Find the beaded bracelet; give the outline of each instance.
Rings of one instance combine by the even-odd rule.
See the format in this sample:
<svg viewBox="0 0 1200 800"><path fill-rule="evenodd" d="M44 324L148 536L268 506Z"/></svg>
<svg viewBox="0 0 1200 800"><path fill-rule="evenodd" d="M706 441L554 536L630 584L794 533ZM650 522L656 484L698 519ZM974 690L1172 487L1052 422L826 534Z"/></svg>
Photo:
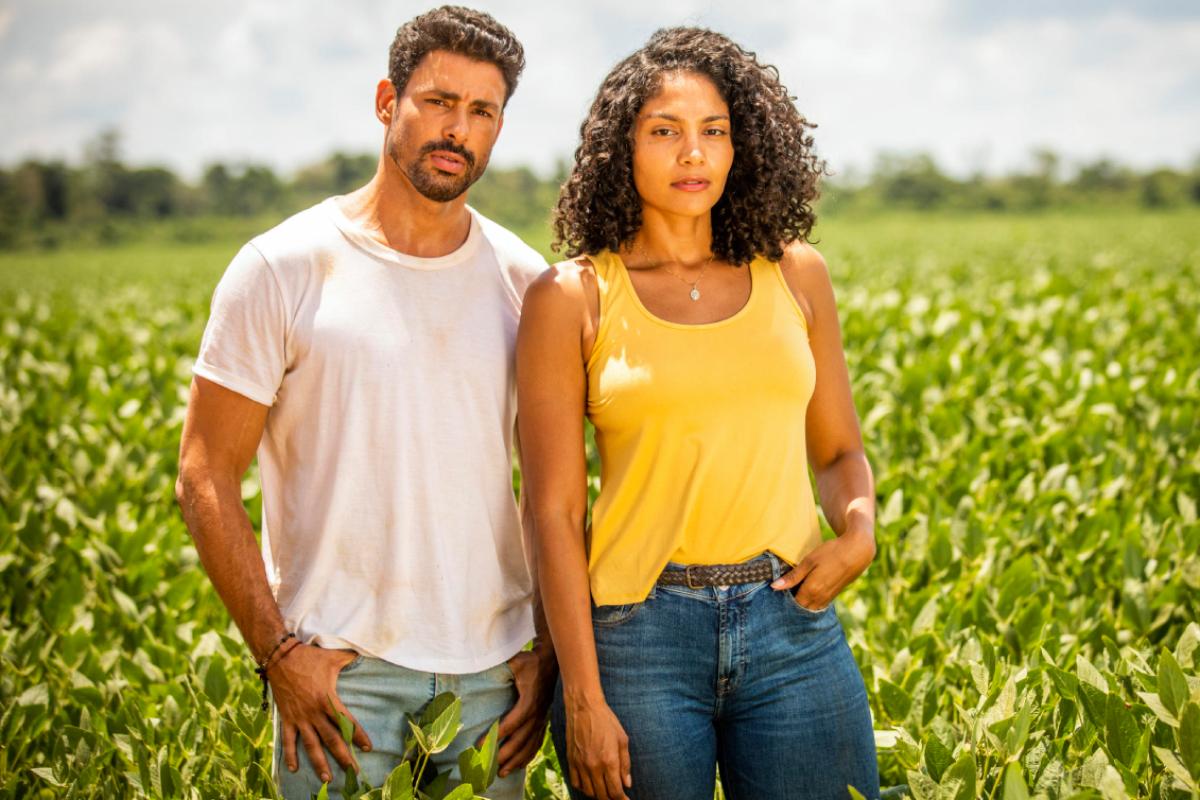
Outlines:
<svg viewBox="0 0 1200 800"><path fill-rule="evenodd" d="M268 695L268 681L267 670L274 663L278 663L301 643L297 642L293 647L289 648L272 663L272 659L282 646L290 639L296 639L295 632L287 632L262 661L258 661L255 671L262 683L262 696L261 709L265 711L269 708Z"/></svg>
<svg viewBox="0 0 1200 800"><path fill-rule="evenodd" d="M287 632L280 639L268 654L260 661L255 661L259 667L265 667L282 645L290 639L296 638L295 632Z"/></svg>

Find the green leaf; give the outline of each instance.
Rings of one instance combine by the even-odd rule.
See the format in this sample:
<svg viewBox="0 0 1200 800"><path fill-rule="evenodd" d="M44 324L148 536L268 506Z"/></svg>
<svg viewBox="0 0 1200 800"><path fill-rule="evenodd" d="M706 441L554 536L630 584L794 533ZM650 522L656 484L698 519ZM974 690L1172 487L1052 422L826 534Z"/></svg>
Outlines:
<svg viewBox="0 0 1200 800"><path fill-rule="evenodd" d="M412 737L420 751L424 753L429 753L429 741L424 730L409 718L408 723Z"/></svg>
<svg viewBox="0 0 1200 800"><path fill-rule="evenodd" d="M879 693L884 710L892 720L901 720L906 716L912 705L912 699L904 689L886 679L879 679Z"/></svg>
<svg viewBox="0 0 1200 800"><path fill-rule="evenodd" d="M1030 795L1020 765L1015 762L1007 764L1004 774L1002 800L1029 800Z"/></svg>
<svg viewBox="0 0 1200 800"><path fill-rule="evenodd" d="M1103 728L1106 722L1107 704L1108 694L1096 688L1091 683L1079 683L1079 697L1084 710L1089 721L1098 728Z"/></svg>
<svg viewBox="0 0 1200 800"><path fill-rule="evenodd" d="M1162 703L1177 719L1188 700L1190 694L1187 680L1179 664L1171 653L1164 648L1160 655L1157 678L1158 682L1158 695Z"/></svg>
<svg viewBox="0 0 1200 800"><path fill-rule="evenodd" d="M414 794L412 767L411 763L403 760L389 775L383 786L383 800L413 800Z"/></svg>
<svg viewBox="0 0 1200 800"><path fill-rule="evenodd" d="M954 800L977 800L976 789L977 765L974 755L969 752L961 756L954 763L946 772L945 779L942 784L953 781L961 784L954 795Z"/></svg>
<svg viewBox="0 0 1200 800"><path fill-rule="evenodd" d="M321 789L318 792L316 796L316 800L328 800L328 791L329 783L322 783Z"/></svg>
<svg viewBox="0 0 1200 800"><path fill-rule="evenodd" d="M30 772L54 786L60 788L67 785L55 776L54 771L50 768L46 767L32 768Z"/></svg>
<svg viewBox="0 0 1200 800"><path fill-rule="evenodd" d="M1154 713L1159 719L1171 727L1176 729L1179 725L1179 721L1177 717L1165 708L1158 695L1154 693L1144 692L1138 692L1137 695Z"/></svg>
<svg viewBox="0 0 1200 800"><path fill-rule="evenodd" d="M469 783L477 794L482 794L494 781L498 766L498 723L493 722L480 748L469 747L459 754L458 761L460 778L465 782Z"/></svg>
<svg viewBox="0 0 1200 800"><path fill-rule="evenodd" d="M339 729L340 734L344 742L348 745L352 744L354 729L354 724L346 714L336 708L334 696L331 693L327 698L330 710L334 713Z"/></svg>
<svg viewBox="0 0 1200 800"><path fill-rule="evenodd" d="M1197 782L1188 771L1173 752L1164 748L1154 745L1153 750L1168 771L1192 791L1196 791L1197 787Z"/></svg>
<svg viewBox="0 0 1200 800"><path fill-rule="evenodd" d="M1181 518L1186 525L1194 525L1197 521L1197 509L1196 502L1182 490L1176 494L1177 505Z"/></svg>
<svg viewBox="0 0 1200 800"><path fill-rule="evenodd" d="M848 785L847 787L851 800L867 800L864 795L863 795L851 785Z"/></svg>
<svg viewBox="0 0 1200 800"><path fill-rule="evenodd" d="M422 714L422 727L425 732L429 745L429 752L438 753L447 749L462 728L461 719L461 701L451 694L451 702L444 704L442 709L432 721L425 722L426 715ZM445 697L447 693L439 697Z"/></svg>
<svg viewBox="0 0 1200 800"><path fill-rule="evenodd" d="M1188 702L1182 712L1179 729L1176 731L1181 761L1195 780L1200 781L1200 705L1195 702Z"/></svg>
<svg viewBox="0 0 1200 800"><path fill-rule="evenodd" d="M1018 756L1022 751L1029 734L1032 720L1032 709L1033 701L1026 696L1016 714L1011 725L1005 734L1005 750L1010 757Z"/></svg>
<svg viewBox="0 0 1200 800"><path fill-rule="evenodd" d="M426 765L426 770L420 777L420 785L418 789L418 797L427 797L433 800L442 800L448 792L450 774L449 770L439 773L434 765L431 763Z"/></svg>
<svg viewBox="0 0 1200 800"><path fill-rule="evenodd" d="M444 796L443 800L472 800L475 795L470 784L460 784Z"/></svg>
<svg viewBox="0 0 1200 800"><path fill-rule="evenodd" d="M48 705L49 699L48 687L44 684L39 684L27 689L19 695L16 701L16 706L44 706Z"/></svg>
<svg viewBox="0 0 1200 800"><path fill-rule="evenodd" d="M1017 634L1024 652L1027 652L1037 644L1040 639L1040 635L1044 625L1044 603L1040 600L1036 599L1025 605L1024 609L1019 613L1013 626Z"/></svg>
<svg viewBox="0 0 1200 800"><path fill-rule="evenodd" d="M1107 697L1105 721L1105 741L1111 754L1117 762L1132 768L1135 763L1138 744L1141 733L1133 714L1126 706L1122 698L1114 693Z"/></svg>
<svg viewBox="0 0 1200 800"><path fill-rule="evenodd" d="M1073 675L1051 664L1047 664L1046 672L1050 677L1060 695L1067 698L1073 698L1077 695L1079 683L1078 679ZM1042 654L1045 655L1044 649Z"/></svg>
<svg viewBox="0 0 1200 800"><path fill-rule="evenodd" d="M1103 693L1107 694L1109 690L1109 686L1104 678L1097 668L1086 658L1082 654L1078 654L1076 658L1076 671L1080 680L1084 683L1090 685Z"/></svg>
<svg viewBox="0 0 1200 800"><path fill-rule="evenodd" d="M225 662L217 657L213 657L208 660L204 675L204 691L213 704L219 707L224 705L229 693L229 686Z"/></svg>
<svg viewBox="0 0 1200 800"><path fill-rule="evenodd" d="M952 751L935 735L931 735L925 745L924 759L927 770L935 782L940 782L946 770L953 762Z"/></svg>
<svg viewBox="0 0 1200 800"><path fill-rule="evenodd" d="M1200 624L1191 621L1186 627L1175 647L1174 654L1178 662L1182 665L1194 665L1194 655L1200 644Z"/></svg>

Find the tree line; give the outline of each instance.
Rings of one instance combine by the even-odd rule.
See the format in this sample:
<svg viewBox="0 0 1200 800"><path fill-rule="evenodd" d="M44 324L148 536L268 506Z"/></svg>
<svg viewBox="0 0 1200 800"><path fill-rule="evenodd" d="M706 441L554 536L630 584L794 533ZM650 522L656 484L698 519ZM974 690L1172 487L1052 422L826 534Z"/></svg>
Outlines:
<svg viewBox="0 0 1200 800"><path fill-rule="evenodd" d="M332 194L345 193L365 183L375 171L377 155L337 153L284 177L265 165L215 163L206 167L198 181L188 182L162 166L131 166L121 158L119 133L107 130L86 147L81 163L33 159L0 169L0 248L49 247L68 241L119 241L134 235L152 221L192 223L179 229L191 236L202 236L196 222L216 218L257 218L291 213ZM867 174L831 175L825 182L819 211L834 214L888 210L1026 212L1058 208L1109 206L1168 208L1200 204L1200 158L1187 170L1163 168L1140 172L1105 158L1067 169L1059 155L1043 149L1033 154L1031 168L1000 176L978 173L965 178L950 176L928 154L883 154ZM483 213L520 232L544 230L566 168L561 164L554 175L541 176L526 167L490 169L471 193L471 203Z"/></svg>

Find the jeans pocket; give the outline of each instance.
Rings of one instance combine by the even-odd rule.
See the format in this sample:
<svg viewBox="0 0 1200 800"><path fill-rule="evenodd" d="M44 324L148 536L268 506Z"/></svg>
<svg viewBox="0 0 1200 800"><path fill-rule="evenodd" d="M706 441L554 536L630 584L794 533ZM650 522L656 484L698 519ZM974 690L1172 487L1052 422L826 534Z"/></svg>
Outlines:
<svg viewBox="0 0 1200 800"><path fill-rule="evenodd" d="M788 592L789 597L788 600L789 604L802 614L811 618L821 618L829 611L832 606L832 602L819 609L812 609L801 604L794 593Z"/></svg>
<svg viewBox="0 0 1200 800"><path fill-rule="evenodd" d="M632 603L632 604L592 606L592 621L594 627L616 627L626 622L633 617L644 604L640 603Z"/></svg>
<svg viewBox="0 0 1200 800"><path fill-rule="evenodd" d="M355 658L349 662L339 670L339 675L342 675L354 670L361 666L365 658L363 654L356 654Z"/></svg>

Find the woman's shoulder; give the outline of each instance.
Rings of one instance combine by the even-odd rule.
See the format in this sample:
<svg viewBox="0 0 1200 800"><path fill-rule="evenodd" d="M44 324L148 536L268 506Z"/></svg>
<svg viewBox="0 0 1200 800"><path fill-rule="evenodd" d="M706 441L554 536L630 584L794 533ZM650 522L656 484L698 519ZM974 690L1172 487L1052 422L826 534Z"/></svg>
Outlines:
<svg viewBox="0 0 1200 800"><path fill-rule="evenodd" d="M537 312L547 313L557 309L586 307L588 296L596 291L597 282L595 262L588 256L580 256L556 262L535 279L528 289L525 300L527 309Z"/></svg>
<svg viewBox="0 0 1200 800"><path fill-rule="evenodd" d="M790 283L792 279L805 281L822 280L828 281L828 269L824 258L814 246L803 240L797 240L787 245L779 262L781 270Z"/></svg>

